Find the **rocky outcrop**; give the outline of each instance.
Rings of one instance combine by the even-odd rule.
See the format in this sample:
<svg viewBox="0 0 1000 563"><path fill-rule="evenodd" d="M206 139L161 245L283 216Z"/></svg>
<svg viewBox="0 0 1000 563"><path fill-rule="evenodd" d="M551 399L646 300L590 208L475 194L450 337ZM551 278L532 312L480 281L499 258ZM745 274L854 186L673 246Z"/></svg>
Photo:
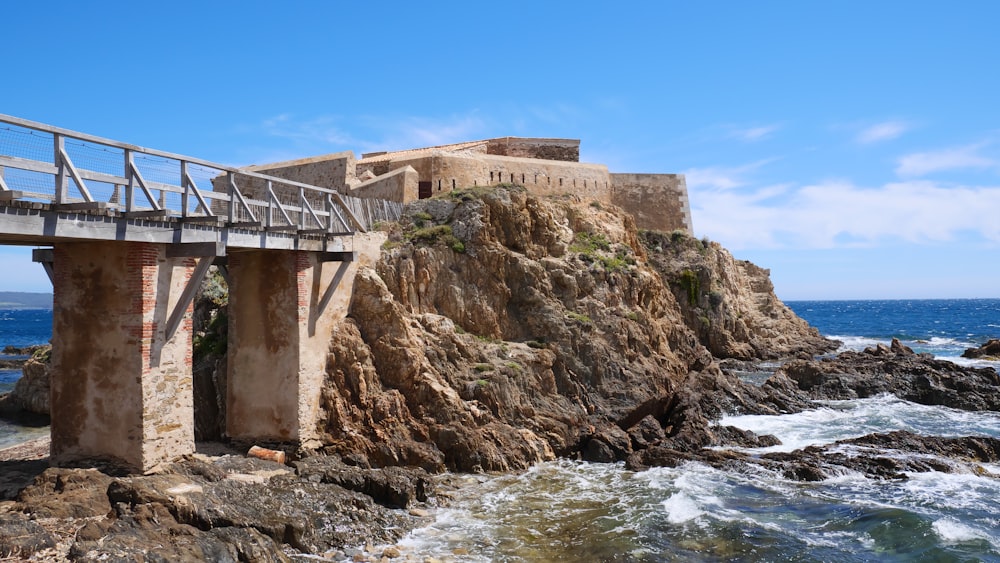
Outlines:
<svg viewBox="0 0 1000 563"><path fill-rule="evenodd" d="M26 359L19 362L22 370L22 377L16 381L12 391L0 397L0 414L23 423L33 424L46 424L49 415L50 385L49 359L51 354L51 346L45 345L16 350L22 352L30 352L30 356Z"/></svg>
<svg viewBox="0 0 1000 563"><path fill-rule="evenodd" d="M643 231L640 236L649 253L649 264L661 274L673 293L686 323L698 336L699 340L717 358L746 360L784 358L800 355L808 357L835 349L838 343L822 337L816 329L797 316L776 297L769 271L744 260L737 260L720 245L706 239L698 240L681 231L670 233Z"/></svg>
<svg viewBox="0 0 1000 563"><path fill-rule="evenodd" d="M858 352L845 352L835 357L816 360L796 360L783 365L768 384L789 392L799 389L812 399L848 399L869 397L884 393L889 393L913 402L929 405L940 405L971 411L1000 411L1000 377L995 369L960 366L950 362L934 359L930 354L917 354L894 339L890 347L883 344Z"/></svg>
<svg viewBox="0 0 1000 563"><path fill-rule="evenodd" d="M22 377L16 382L11 394L11 401L21 409L35 414L48 415L50 411L49 406L50 396L49 357L51 353L51 346L45 346L35 351L22 367Z"/></svg>
<svg viewBox="0 0 1000 563"><path fill-rule="evenodd" d="M375 465L418 465L429 470L505 470L522 468L538 461L579 453L589 459L622 459L633 451L629 431L649 416L671 437L699 430L691 445L714 440L701 430L711 414L720 412L718 397L692 396L693 382L733 391L730 401L754 409L739 381L720 372L673 293L696 260L687 253L691 240L638 232L629 214L572 200L542 199L514 186L461 192L410 204L400 225L393 230L377 268L358 272L349 319L339 325L332 341L323 404L326 415L321 427L329 450ZM832 346L776 300L765 272L735 261L719 247L699 256L710 281L697 298L707 300L718 283L720 320L703 332L724 354L766 359L788 353L818 353Z"/></svg>
<svg viewBox="0 0 1000 563"><path fill-rule="evenodd" d="M963 353L961 357L973 359L980 359L996 361L1000 361L1000 339L991 339L978 348L968 348Z"/></svg>
<svg viewBox="0 0 1000 563"><path fill-rule="evenodd" d="M886 393L921 404L938 405L973 411L1000 411L1000 377L993 368L967 367L936 359L928 354L917 354L894 339L889 347L883 344L858 352L845 352L835 357L787 362L759 388L726 384L726 379L706 379L702 373L678 395L689 403L678 411L688 429L674 436L668 436L628 455L628 467L638 470L652 466L676 466L689 461L699 461L724 469L740 464L764 466L791 479L810 481L828 478L852 469L874 479L905 479L905 472L963 472L988 473L980 463L995 463L1000 457L1000 439L981 436L950 438L919 436L906 432L874 434L825 446L814 446L786 453L749 454L737 449L705 449L705 445L738 448L760 448L779 444L773 436L758 436L750 432L711 424L720 412L758 414L799 411L815 407L813 400L836 400L864 398Z"/></svg>
<svg viewBox="0 0 1000 563"><path fill-rule="evenodd" d="M751 454L739 450L719 449L696 451L675 449L665 445L656 445L633 454L627 461L627 466L634 470L642 470L652 466L675 467L687 462L696 461L727 470L741 465L762 467L790 479L800 481L818 481L841 475L848 471L858 472L870 479L883 480L906 480L906 473L923 473L934 471L945 473L971 473L999 478L982 465L1000 462L1000 439L982 436L950 438L916 435L908 431L871 434L822 446L812 446L790 452ZM757 437L755 441L745 442L741 447L764 447L775 444L773 437Z"/></svg>
<svg viewBox="0 0 1000 563"><path fill-rule="evenodd" d="M83 561L128 560L201 561L289 561L284 551L345 559L355 547L366 542L391 543L419 519L405 511L388 509L414 507L427 501L434 492L422 473L400 469L376 473L345 465L335 457L316 458L297 463L296 470L276 463L229 455L213 458L196 457L169 466L157 475L113 477L95 470L47 468L9 504L0 519L0 557L15 555L48 560L66 558ZM369 488L375 496L361 492L357 488ZM56 545L55 539L68 537L69 541Z"/></svg>

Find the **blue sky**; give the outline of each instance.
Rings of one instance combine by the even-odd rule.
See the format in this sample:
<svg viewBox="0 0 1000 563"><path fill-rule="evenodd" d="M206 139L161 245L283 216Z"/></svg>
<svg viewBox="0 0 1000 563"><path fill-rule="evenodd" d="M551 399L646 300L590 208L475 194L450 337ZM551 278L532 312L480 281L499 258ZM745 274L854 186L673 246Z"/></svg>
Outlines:
<svg viewBox="0 0 1000 563"><path fill-rule="evenodd" d="M3 8L4 85L0 91L0 112L153 148L240 166L346 150L358 153L508 135L580 138L582 160L607 164L612 171L686 173L696 234L721 242L737 256L769 269L782 299L1000 297L1000 15L998 2L536 2L496 2L86 2L10 3ZM1 290L49 291L48 282L25 248L0 247Z"/></svg>

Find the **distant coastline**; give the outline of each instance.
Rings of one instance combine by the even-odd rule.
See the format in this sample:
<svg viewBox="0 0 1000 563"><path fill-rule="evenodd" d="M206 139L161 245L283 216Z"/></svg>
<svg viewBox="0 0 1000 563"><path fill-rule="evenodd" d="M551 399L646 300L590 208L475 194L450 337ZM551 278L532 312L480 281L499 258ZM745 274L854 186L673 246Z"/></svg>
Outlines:
<svg viewBox="0 0 1000 563"><path fill-rule="evenodd" d="M53 293L47 293L15 292L4 291L0 291L0 309L51 309L53 301Z"/></svg>

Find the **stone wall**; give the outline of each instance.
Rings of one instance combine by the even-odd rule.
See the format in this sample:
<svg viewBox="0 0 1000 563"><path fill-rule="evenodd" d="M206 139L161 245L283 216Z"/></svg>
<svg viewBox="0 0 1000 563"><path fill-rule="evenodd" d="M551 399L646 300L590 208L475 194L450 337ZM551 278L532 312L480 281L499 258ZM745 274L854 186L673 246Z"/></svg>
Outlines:
<svg viewBox="0 0 1000 563"><path fill-rule="evenodd" d="M418 198L418 172L410 166L405 166L357 185L349 193L352 197L382 199L392 201L411 201Z"/></svg>
<svg viewBox="0 0 1000 563"><path fill-rule="evenodd" d="M654 174L616 173L610 175L612 184L611 194L611 202L633 215L638 228L668 232L675 230L683 230L693 235L693 229L685 179L684 175L674 174Z"/></svg>
<svg viewBox="0 0 1000 563"><path fill-rule="evenodd" d="M491 155L467 155L441 151L433 154L393 160L389 163L395 168L410 166L416 170L420 181L430 181L433 194L454 189L510 183L522 185L532 192L540 195L573 194L590 199L609 201L611 182L607 168L603 165Z"/></svg>
<svg viewBox="0 0 1000 563"><path fill-rule="evenodd" d="M347 189L357 184L356 173L356 162L352 151L348 151L270 164L250 166L247 170L346 193ZM263 181L255 180L254 187L258 181L262 185Z"/></svg>
<svg viewBox="0 0 1000 563"><path fill-rule="evenodd" d="M487 153L493 155L552 160L575 162L579 162L579 151L580 141L571 139L502 137L504 138L490 139L487 143Z"/></svg>

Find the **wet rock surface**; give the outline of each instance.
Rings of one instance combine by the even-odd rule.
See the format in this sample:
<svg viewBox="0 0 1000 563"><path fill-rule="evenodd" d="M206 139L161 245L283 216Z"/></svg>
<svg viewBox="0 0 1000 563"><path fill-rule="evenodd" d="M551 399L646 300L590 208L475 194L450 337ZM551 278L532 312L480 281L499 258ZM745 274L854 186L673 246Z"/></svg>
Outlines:
<svg viewBox="0 0 1000 563"><path fill-rule="evenodd" d="M84 561L123 560L209 561L285 561L300 554L324 555L370 542L393 543L418 519L401 508L423 506L433 498L433 488L424 471L393 468L385 472L348 466L337 458L320 456L296 462L296 468L240 456L205 457L195 456L154 475L114 477L93 469L47 468L13 498L0 504L0 555L60 557ZM57 551L55 537L68 529L74 532ZM374 496L353 489L369 490Z"/></svg>
<svg viewBox="0 0 1000 563"><path fill-rule="evenodd" d="M1000 339L991 339L979 347L966 349L963 353L961 357L973 359L988 359L996 361L1000 361Z"/></svg>
<svg viewBox="0 0 1000 563"><path fill-rule="evenodd" d="M884 393L889 393L906 400L927 405L938 405L972 411L1000 411L1000 377L995 369L988 367L968 367L937 359L929 355L915 353L895 339L889 347L883 344L858 352L845 352L835 357L818 360L798 360L787 363L779 369L771 384L793 392L792 385L812 399L828 399L837 400L869 397Z"/></svg>
<svg viewBox="0 0 1000 563"><path fill-rule="evenodd" d="M962 366L915 352L895 340L889 345L881 345L858 352L844 352L837 356L811 360L791 360L779 368L761 387L754 389L724 379L696 381L686 392L689 402L678 416L688 429L629 454L627 467L638 470L654 466L673 467L694 460L727 470L741 464L761 466L794 480L811 481L826 479L851 470L873 479L906 479L906 472L967 472L991 475L981 464L1000 461L1000 440L986 436L950 437L922 436L907 432L878 433L823 446L812 446L791 452L757 453L746 450L779 445L777 438L710 423L718 412L757 414L793 413L819 406L812 401L863 398L888 393L913 402L976 411L997 411L1000 406L1000 378L994 369ZM704 446L723 446L727 449L704 449Z"/></svg>

